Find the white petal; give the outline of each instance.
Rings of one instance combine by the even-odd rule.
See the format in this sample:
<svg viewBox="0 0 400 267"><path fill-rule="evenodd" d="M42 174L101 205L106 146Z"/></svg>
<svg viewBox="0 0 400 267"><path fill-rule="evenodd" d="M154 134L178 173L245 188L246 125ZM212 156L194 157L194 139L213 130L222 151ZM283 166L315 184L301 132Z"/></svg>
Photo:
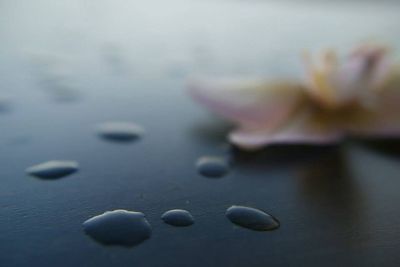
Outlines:
<svg viewBox="0 0 400 267"><path fill-rule="evenodd" d="M268 83L264 81L256 80L223 79L215 80L198 79L189 81L190 94L193 98L213 111L221 116L238 123L243 126L250 128L257 128L261 126L271 128L281 125L294 111L302 100L303 92L303 88L298 84L290 82L286 82Z"/></svg>

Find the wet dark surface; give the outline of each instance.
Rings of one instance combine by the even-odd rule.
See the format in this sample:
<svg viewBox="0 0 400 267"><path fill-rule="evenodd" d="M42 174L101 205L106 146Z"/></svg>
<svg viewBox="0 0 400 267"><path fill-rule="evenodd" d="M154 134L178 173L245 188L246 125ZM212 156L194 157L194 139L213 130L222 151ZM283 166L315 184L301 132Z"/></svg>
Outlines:
<svg viewBox="0 0 400 267"><path fill-rule="evenodd" d="M382 38L398 47L399 26L397 6L367 5L360 9L352 4L348 6L299 5L240 1L157 1L128 3L124 1L57 1L44 0L30 2L0 1L0 92L7 100L7 108L0 112L0 266L175 266L398 266L400 262L400 163L400 142L358 141L354 139L334 147L280 146L249 154L228 147L224 137L231 126L213 117L190 100L184 92L186 75L196 72L209 72L215 74L286 74L299 69L298 54L304 48L327 46L345 47L365 38ZM153 229L151 238L132 248L105 246L93 240L85 234L81 223L92 217L117 208L144 212ZM273 214L281 223L280 228L269 232L257 232L233 225L225 216L225 210L233 205L255 207ZM106 121L132 121L146 128L145 137L132 143L105 142L94 133L95 126ZM72 159L79 162L79 172L62 179L47 182L29 177L25 172L27 167L53 159ZM214 155L229 158L232 163L231 171L223 179L203 179L197 172L194 163L202 155ZM195 225L179 229L166 224L159 217L166 211L177 207L189 210L196 219Z"/></svg>

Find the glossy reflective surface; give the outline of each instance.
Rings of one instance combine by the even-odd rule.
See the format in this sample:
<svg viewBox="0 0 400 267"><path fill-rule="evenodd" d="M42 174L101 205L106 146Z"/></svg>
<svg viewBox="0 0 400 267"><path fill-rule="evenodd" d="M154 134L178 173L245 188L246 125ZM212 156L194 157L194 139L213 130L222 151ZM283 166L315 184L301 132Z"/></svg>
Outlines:
<svg viewBox="0 0 400 267"><path fill-rule="evenodd" d="M51 0L25 1L3 0L0 4L0 95L7 99L9 110L0 113L0 266L163 266L397 266L399 261L400 143L350 140L338 147L279 146L251 154L227 148L225 136L231 126L211 116L187 97L184 90L187 75L198 72L219 75L251 75L280 76L299 72L302 64L298 56L304 48L343 47L373 37L386 40L399 49L399 8L396 3L363 1L358 3L317 1L206 1L189 0L113 1ZM143 211L153 229L151 238L131 248L100 245L83 232L82 223L95 215L118 209ZM281 221L280 229L262 233L236 227L225 217L226 208L238 204L270 212ZM142 125L147 134L138 142L117 144L98 138L94 132L95 126L108 121L131 121ZM52 159L74 159L82 168L72 176L48 182L26 176L25 168ZM233 171L223 178L212 180L199 177L193 163L202 155L214 155L232 158ZM196 220L195 225L183 229L166 226L159 216L173 207L189 210ZM68 96L69 101L58 101L60 95Z"/></svg>

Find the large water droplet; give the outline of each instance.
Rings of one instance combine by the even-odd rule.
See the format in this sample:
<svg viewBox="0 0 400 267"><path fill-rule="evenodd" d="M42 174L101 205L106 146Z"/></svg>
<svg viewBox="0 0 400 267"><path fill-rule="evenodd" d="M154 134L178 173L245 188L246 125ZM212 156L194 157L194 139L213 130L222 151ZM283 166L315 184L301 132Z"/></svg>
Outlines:
<svg viewBox="0 0 400 267"><path fill-rule="evenodd" d="M135 246L147 239L151 236L151 227L144 214L140 212L136 212L123 210L115 210L113 211L109 211L97 216L91 218L84 222L83 225L85 233L97 241L105 245Z"/></svg>
<svg viewBox="0 0 400 267"><path fill-rule="evenodd" d="M190 212L180 209L174 209L166 212L161 216L162 220L166 223L175 226L189 226L193 224L194 223L194 219Z"/></svg>
<svg viewBox="0 0 400 267"><path fill-rule="evenodd" d="M217 178L221 177L227 174L229 170L229 166L226 160L223 158L211 156L205 156L200 158L199 158L196 163L196 167L199 173L204 176L208 177Z"/></svg>
<svg viewBox="0 0 400 267"><path fill-rule="evenodd" d="M78 170L79 166L77 162L76 161L56 160L52 160L54 161L50 161L35 165L26 169L26 172L30 175L40 178L45 179L54 179L63 177L71 174L76 172Z"/></svg>
<svg viewBox="0 0 400 267"><path fill-rule="evenodd" d="M281 225L278 220L272 216L260 210L254 208L241 206L232 206L226 210L226 215L231 222L240 226L254 230L259 231L265 231L272 230L277 228Z"/></svg>
<svg viewBox="0 0 400 267"><path fill-rule="evenodd" d="M102 124L98 126L97 130L99 135L105 139L114 141L125 142L136 140L144 134L144 129L140 126L134 123L126 122L108 122Z"/></svg>

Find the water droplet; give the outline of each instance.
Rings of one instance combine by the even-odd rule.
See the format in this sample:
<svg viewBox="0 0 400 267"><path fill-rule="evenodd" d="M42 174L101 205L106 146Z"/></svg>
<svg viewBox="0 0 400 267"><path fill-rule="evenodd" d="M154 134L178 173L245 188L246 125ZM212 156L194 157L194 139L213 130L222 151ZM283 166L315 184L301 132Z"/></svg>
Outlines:
<svg viewBox="0 0 400 267"><path fill-rule="evenodd" d="M140 126L134 123L126 122L108 122L102 124L98 126L98 134L102 137L108 140L123 142L127 142L135 140L142 136L144 133L144 129Z"/></svg>
<svg viewBox="0 0 400 267"><path fill-rule="evenodd" d="M202 157L197 160L196 165L198 172L202 175L208 177L217 178L222 177L227 174L229 170L229 166L227 162L224 158L208 156L204 156L206 157Z"/></svg>
<svg viewBox="0 0 400 267"><path fill-rule="evenodd" d="M76 102L80 97L79 91L76 89L68 85L65 85L60 83L58 84L53 84L49 89L48 91L51 97L57 102L63 103L67 103Z"/></svg>
<svg viewBox="0 0 400 267"><path fill-rule="evenodd" d="M189 226L193 224L194 223L194 219L190 212L180 209L174 209L166 212L161 216L161 219L166 223L175 226Z"/></svg>
<svg viewBox="0 0 400 267"><path fill-rule="evenodd" d="M10 103L8 99L4 97L0 96L0 113L7 112L10 110Z"/></svg>
<svg viewBox="0 0 400 267"><path fill-rule="evenodd" d="M70 161L52 160L54 161L50 161L39 164L28 168L26 171L29 175L35 176L39 178L46 179L54 179L63 177L71 174L76 172L78 170L79 166L77 162L75 161Z"/></svg>
<svg viewBox="0 0 400 267"><path fill-rule="evenodd" d="M241 206L232 206L226 210L226 215L231 222L240 226L254 230L259 231L264 231L273 230L281 226L278 220L272 216L260 210L254 208Z"/></svg>
<svg viewBox="0 0 400 267"><path fill-rule="evenodd" d="M30 143L32 138L31 136L15 136L9 140L8 144L11 145L25 145Z"/></svg>
<svg viewBox="0 0 400 267"><path fill-rule="evenodd" d="M123 210L115 210L113 211L109 211L97 216L91 218L84 222L83 225L85 233L95 240L105 245L135 246L147 239L151 237L151 227L144 214L140 212L136 212Z"/></svg>

